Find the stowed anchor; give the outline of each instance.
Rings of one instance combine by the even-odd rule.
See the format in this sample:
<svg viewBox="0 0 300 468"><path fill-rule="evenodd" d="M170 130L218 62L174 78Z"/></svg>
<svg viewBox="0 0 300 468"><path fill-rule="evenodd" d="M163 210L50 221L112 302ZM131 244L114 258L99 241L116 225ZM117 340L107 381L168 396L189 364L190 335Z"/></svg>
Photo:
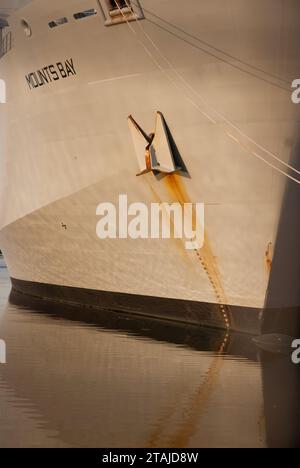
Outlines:
<svg viewBox="0 0 300 468"><path fill-rule="evenodd" d="M150 172L170 174L183 170L181 167L176 166L165 121L163 115L157 111L155 133L148 135L144 131L138 124L130 114L128 120L140 168L140 172L136 176L140 176Z"/></svg>

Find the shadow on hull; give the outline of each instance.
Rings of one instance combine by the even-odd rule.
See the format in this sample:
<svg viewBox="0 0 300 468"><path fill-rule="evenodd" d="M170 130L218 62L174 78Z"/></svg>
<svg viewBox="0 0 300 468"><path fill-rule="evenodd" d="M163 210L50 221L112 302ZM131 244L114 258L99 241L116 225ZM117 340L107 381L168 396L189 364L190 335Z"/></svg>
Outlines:
<svg viewBox="0 0 300 468"><path fill-rule="evenodd" d="M263 335L275 334L286 335L292 339L300 337L300 224L300 186L294 182L289 180L286 186L271 272L262 324L262 331ZM292 353L292 347L289 353L280 356L265 352L261 353L265 406L267 441L269 447L300 447L300 365L293 364L291 357ZM300 170L300 141L293 151L290 164Z"/></svg>

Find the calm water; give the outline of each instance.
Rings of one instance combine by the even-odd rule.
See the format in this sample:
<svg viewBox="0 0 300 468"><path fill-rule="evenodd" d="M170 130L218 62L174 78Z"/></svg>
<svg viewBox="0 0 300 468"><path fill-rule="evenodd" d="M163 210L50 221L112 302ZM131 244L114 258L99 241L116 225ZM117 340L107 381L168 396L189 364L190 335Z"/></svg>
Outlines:
<svg viewBox="0 0 300 468"><path fill-rule="evenodd" d="M230 447L244 447L287 446L296 444L296 427L290 416L295 408L291 403L290 387L287 383L290 374L285 374L284 383L280 370L289 368L285 356L262 358L250 337L234 335L159 322L136 319L117 314L101 314L36 302L32 303L14 294L9 301L10 285L7 272L3 265L0 269L0 339L5 340L7 347L7 363L0 365L0 410L1 414L0 447Z"/></svg>

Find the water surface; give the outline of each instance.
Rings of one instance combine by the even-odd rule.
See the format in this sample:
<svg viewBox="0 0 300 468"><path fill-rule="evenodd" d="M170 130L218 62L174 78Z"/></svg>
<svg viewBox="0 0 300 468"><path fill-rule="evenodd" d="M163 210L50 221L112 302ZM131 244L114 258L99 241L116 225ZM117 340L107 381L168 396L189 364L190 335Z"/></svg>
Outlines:
<svg viewBox="0 0 300 468"><path fill-rule="evenodd" d="M7 344L7 363L0 366L0 447L237 447L259 447L296 444L293 431L287 431L285 425L291 426L287 411L280 395L271 391L276 382L278 358L273 357L263 360L251 337L152 320L146 320L115 313L100 313L35 301L14 293L9 300L10 286L7 270L1 265L0 272L0 336ZM270 412L280 417L272 421L271 430L268 421Z"/></svg>

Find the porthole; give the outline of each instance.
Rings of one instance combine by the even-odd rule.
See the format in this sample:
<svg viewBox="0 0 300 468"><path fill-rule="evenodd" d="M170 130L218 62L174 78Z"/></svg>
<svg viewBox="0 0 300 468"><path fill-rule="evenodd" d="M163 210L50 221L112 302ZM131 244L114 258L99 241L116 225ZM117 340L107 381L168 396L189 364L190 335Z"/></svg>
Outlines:
<svg viewBox="0 0 300 468"><path fill-rule="evenodd" d="M92 16L97 14L97 10L93 9L89 9L81 12L76 13L73 15L76 20L77 20L88 17Z"/></svg>
<svg viewBox="0 0 300 468"><path fill-rule="evenodd" d="M48 23L50 28L54 28L62 25L67 23L68 21L69 20L65 17L63 17L52 21Z"/></svg>
<svg viewBox="0 0 300 468"><path fill-rule="evenodd" d="M27 37L31 37L32 33L32 30L30 26L26 20L24 19L22 20L21 21L21 25Z"/></svg>

